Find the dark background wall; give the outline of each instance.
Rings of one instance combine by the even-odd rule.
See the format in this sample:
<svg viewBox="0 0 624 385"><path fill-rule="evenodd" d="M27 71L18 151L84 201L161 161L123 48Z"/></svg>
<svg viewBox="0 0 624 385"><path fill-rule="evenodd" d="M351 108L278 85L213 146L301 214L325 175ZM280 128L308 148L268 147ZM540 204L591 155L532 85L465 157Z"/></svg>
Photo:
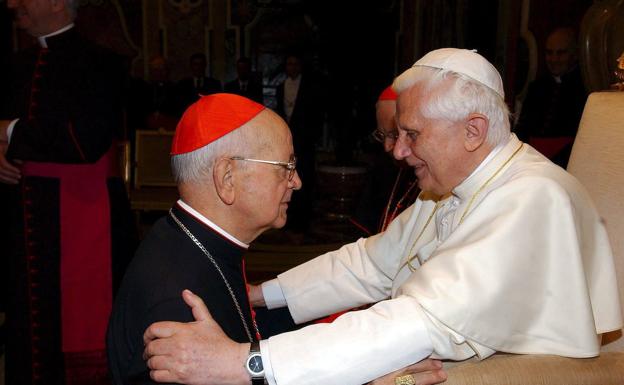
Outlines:
<svg viewBox="0 0 624 385"><path fill-rule="evenodd" d="M188 57L195 52L205 52L209 59L209 73L224 82L235 78L235 60L240 56L250 56L266 87L266 101L270 106L273 87L283 79L283 60L286 53L294 50L304 54L306 69L319 75L327 92L327 130L331 138L347 156L357 150L374 127L374 103L379 92L391 82L394 77L431 49L448 46L476 49L499 68L507 86L507 96L510 107L526 79L528 60L526 49L519 37L522 0L210 0L198 0L186 3L173 0L82 0L77 25L89 37L127 57L133 76L148 78L147 63L149 58L159 53L169 60L172 80L176 80L188 74ZM549 30L560 25L579 26L582 16L591 4L590 0L564 0L534 1L530 2L529 30L533 32L539 48L539 70L543 70L542 59L543 43ZM10 52L33 42L30 38L12 28L5 0L0 0L0 66L5 67Z"/></svg>

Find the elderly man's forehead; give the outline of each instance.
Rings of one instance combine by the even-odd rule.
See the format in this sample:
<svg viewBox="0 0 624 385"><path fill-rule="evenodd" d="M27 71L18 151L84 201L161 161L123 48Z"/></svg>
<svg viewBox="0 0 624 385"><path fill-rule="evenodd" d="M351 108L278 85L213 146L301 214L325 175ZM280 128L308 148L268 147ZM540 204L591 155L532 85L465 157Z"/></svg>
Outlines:
<svg viewBox="0 0 624 385"><path fill-rule="evenodd" d="M433 98L437 97L444 93L451 85L452 79L443 79L434 82L424 81L418 82L409 87L398 94L397 103L397 114L417 110L427 103Z"/></svg>

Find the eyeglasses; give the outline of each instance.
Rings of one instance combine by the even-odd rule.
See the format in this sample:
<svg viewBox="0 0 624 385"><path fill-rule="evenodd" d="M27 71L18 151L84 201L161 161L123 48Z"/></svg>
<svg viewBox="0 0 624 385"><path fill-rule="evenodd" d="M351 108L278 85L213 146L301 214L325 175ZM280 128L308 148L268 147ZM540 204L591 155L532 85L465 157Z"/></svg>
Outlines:
<svg viewBox="0 0 624 385"><path fill-rule="evenodd" d="M371 136L377 141L383 143L387 141L394 142L396 142L399 136L398 132L395 132L387 133L379 129L377 129L372 132Z"/></svg>
<svg viewBox="0 0 624 385"><path fill-rule="evenodd" d="M232 157L228 158L232 160L237 160L253 162L267 164L276 165L284 168L288 173L288 178L287 176L288 182L292 180L294 176L296 168L296 164L297 160L295 156L291 156L289 162L285 162L264 160L254 159L237 156Z"/></svg>

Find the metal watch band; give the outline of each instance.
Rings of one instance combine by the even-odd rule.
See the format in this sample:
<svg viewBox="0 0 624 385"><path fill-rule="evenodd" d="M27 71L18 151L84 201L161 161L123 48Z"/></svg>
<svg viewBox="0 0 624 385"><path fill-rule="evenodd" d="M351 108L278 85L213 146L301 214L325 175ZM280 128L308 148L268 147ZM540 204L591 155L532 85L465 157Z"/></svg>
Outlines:
<svg viewBox="0 0 624 385"><path fill-rule="evenodd" d="M251 356L252 354L257 353L255 354L260 354L260 347L259 342L255 341L251 342L249 355ZM253 377L253 375L252 374L251 383L253 385L263 385L267 384L266 380L264 376L260 377Z"/></svg>

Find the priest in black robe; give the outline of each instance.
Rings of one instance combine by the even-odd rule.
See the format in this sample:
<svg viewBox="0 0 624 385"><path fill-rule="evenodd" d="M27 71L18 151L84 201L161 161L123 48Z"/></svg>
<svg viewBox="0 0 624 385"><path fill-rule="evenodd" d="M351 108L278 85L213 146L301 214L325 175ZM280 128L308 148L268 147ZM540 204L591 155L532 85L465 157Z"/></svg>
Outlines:
<svg viewBox="0 0 624 385"><path fill-rule="evenodd" d="M4 95L8 100L0 105L0 182L7 184L10 196L4 204L11 235L6 255L8 259L10 296L7 309L6 383L11 384L39 383L50 384L98 384L107 382L107 367L105 351L105 333L115 288L133 252L134 226L122 179L117 175L113 142L122 125L121 89L124 79L122 63L118 56L83 39L74 29L77 1L59 0L33 3L11 2L7 5L14 11L17 26L38 40L35 46L16 55L11 72L12 87Z"/></svg>
<svg viewBox="0 0 624 385"><path fill-rule="evenodd" d="M182 290L188 288L204 300L227 336L238 342L255 342L260 338L248 297L243 257L249 243L266 229L282 227L286 222L286 211L293 192L302 186L296 171L291 135L287 125L277 114L242 96L220 93L203 97L188 108L177 127L172 146L172 167L181 197L167 215L156 223L141 244L124 278L111 315L107 336L107 347L111 374L115 384L152 383L143 357L143 333L151 323L164 320L189 322L194 319L191 310L181 297Z"/></svg>

